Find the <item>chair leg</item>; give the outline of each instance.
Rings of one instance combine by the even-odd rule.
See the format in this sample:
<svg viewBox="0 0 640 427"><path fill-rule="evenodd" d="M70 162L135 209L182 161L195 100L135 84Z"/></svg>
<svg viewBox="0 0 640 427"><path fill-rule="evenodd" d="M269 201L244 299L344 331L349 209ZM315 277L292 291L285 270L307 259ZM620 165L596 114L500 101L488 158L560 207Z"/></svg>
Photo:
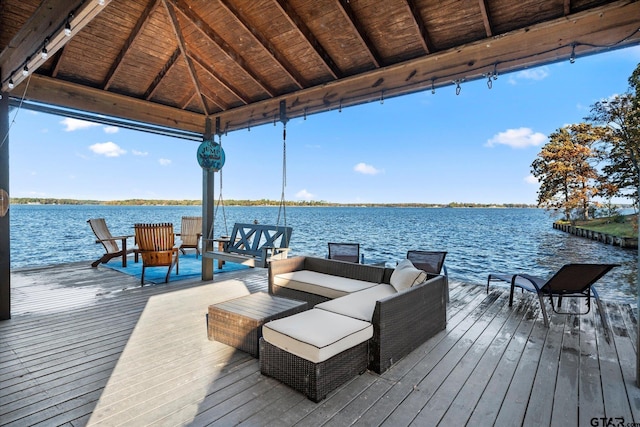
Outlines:
<svg viewBox="0 0 640 427"><path fill-rule="evenodd" d="M544 322L545 327L549 327L549 322L548 317L545 306L544 301L543 295L539 293L538 295L540 304L542 310ZM550 302L553 304L553 301Z"/></svg>
<svg viewBox="0 0 640 427"><path fill-rule="evenodd" d="M595 299L596 303L602 322L604 330L605 338L608 344L610 341L610 330L604 309L596 290L592 285L591 290Z"/></svg>
<svg viewBox="0 0 640 427"><path fill-rule="evenodd" d="M514 275L511 280L510 292L509 301L509 307L511 307L513 303L514 292L516 277L516 275Z"/></svg>
<svg viewBox="0 0 640 427"><path fill-rule="evenodd" d="M144 286L145 267L143 263L142 269L141 280L141 287Z"/></svg>

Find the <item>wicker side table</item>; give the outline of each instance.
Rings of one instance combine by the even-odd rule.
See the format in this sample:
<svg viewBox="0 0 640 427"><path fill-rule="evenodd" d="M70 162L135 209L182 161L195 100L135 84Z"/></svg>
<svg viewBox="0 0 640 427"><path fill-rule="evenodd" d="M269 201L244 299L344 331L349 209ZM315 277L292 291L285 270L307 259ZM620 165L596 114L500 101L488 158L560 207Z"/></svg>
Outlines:
<svg viewBox="0 0 640 427"><path fill-rule="evenodd" d="M308 306L306 302L270 295L264 291L209 306L208 310L207 323L208 338L234 347L238 349L249 353L254 357L259 357L259 340L262 336L262 325L268 321L286 317L299 312L307 310Z"/></svg>

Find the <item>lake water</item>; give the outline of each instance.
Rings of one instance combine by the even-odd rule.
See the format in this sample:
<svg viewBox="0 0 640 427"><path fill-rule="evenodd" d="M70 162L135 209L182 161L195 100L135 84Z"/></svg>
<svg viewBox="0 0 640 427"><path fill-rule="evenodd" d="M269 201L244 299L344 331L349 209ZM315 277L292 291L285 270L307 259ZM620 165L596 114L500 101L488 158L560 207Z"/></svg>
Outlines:
<svg viewBox="0 0 640 427"><path fill-rule="evenodd" d="M327 253L327 242L359 242L366 261L386 261L390 266L405 257L408 249L443 250L448 252L445 263L451 280L484 285L488 274L494 272L523 272L546 277L566 263L575 262L614 263L622 264L600 280L598 289L604 299L636 303L637 251L615 247L573 236L553 229L553 219L547 211L536 209L342 207L286 207L286 223L293 228L290 246L292 255L312 255L324 257ZM95 243L95 237L86 221L90 218L104 217L113 235L133 234L133 224L139 222L172 222L179 230L181 216L201 216L201 206L123 206L11 205L11 269L79 261L93 261L104 253L102 246ZM235 222L250 222L257 220L263 224L275 224L278 217L278 207L225 207L226 225L221 210L216 214L214 235L229 234Z"/></svg>

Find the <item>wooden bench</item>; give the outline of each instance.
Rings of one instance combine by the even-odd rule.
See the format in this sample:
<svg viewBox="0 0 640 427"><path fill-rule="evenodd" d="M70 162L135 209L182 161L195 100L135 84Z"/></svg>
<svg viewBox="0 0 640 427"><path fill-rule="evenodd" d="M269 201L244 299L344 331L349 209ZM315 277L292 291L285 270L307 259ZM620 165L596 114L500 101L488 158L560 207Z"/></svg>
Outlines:
<svg viewBox="0 0 640 427"><path fill-rule="evenodd" d="M292 227L275 226L271 225L235 223L229 241L224 243L221 250L206 251L203 255L204 257L246 265L252 267L259 267L266 268L268 264L271 260L287 258L289 249L289 243L292 231Z"/></svg>

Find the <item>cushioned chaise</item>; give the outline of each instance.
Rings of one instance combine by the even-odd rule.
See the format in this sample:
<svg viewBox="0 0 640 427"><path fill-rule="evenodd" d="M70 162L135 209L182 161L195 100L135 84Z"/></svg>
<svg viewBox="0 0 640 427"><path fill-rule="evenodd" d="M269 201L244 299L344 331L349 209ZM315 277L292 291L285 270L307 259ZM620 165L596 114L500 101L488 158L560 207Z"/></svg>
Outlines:
<svg viewBox="0 0 640 427"><path fill-rule="evenodd" d="M323 399L327 394L355 376L366 371L368 363L368 341L373 337L373 328L371 323L321 309L312 309L292 316L266 323L263 327L263 337L260 343L260 361L261 373L274 378L301 392L310 399L317 402Z"/></svg>

